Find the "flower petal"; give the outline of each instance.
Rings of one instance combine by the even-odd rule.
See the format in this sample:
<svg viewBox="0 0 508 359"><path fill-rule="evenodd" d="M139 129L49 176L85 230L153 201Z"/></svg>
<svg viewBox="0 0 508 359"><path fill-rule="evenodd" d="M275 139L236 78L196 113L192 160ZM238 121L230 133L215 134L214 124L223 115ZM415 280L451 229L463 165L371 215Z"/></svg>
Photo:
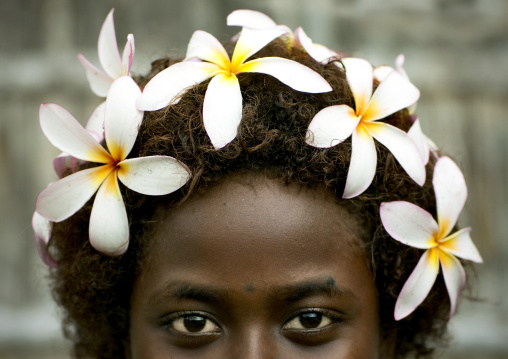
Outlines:
<svg viewBox="0 0 508 359"><path fill-rule="evenodd" d="M91 90L97 95L101 97L106 97L113 80L111 77L97 68L92 64L81 54L79 54L78 58L85 71L87 79L90 85Z"/></svg>
<svg viewBox="0 0 508 359"><path fill-rule="evenodd" d="M329 59L338 55L326 47L322 45L316 44L310 39L301 27L298 27L294 33L294 41L296 46L300 45L312 58L318 62L322 63L326 63Z"/></svg>
<svg viewBox="0 0 508 359"><path fill-rule="evenodd" d="M90 243L99 252L110 255L119 255L125 252L128 246L129 240L129 225L124 203L119 189L116 171L112 171L99 189L95 199L91 213L89 231Z"/></svg>
<svg viewBox="0 0 508 359"><path fill-rule="evenodd" d="M465 284L466 276L465 272L459 260L453 256L443 251L438 251L440 261L447 290L449 294L451 304L450 307L450 317L452 316L455 310L459 295L461 291Z"/></svg>
<svg viewBox="0 0 508 359"><path fill-rule="evenodd" d="M364 121L373 121L384 118L398 111L416 103L420 95L420 91L397 71L392 71L379 85L371 98L367 108L362 117Z"/></svg>
<svg viewBox="0 0 508 359"><path fill-rule="evenodd" d="M409 78L406 72L403 67L405 61L405 57L403 54L399 54L396 58L395 63L397 71L404 77L409 80Z"/></svg>
<svg viewBox="0 0 508 359"><path fill-rule="evenodd" d="M379 82L381 82L386 79L391 72L395 70L395 69L389 66L383 65L379 66L377 66L374 70L374 78Z"/></svg>
<svg viewBox="0 0 508 359"><path fill-rule="evenodd" d="M38 213L34 212L32 219L32 225L34 232L36 242L36 246L38 251L39 256L43 262L43 263L52 268L58 267L58 264L51 254L48 249L48 244L51 236L52 226L52 222L51 222L43 217Z"/></svg>
<svg viewBox="0 0 508 359"><path fill-rule="evenodd" d="M423 133L421 127L420 122L417 117L415 121L407 133L408 135L413 141L417 147L424 164L425 166L428 163L430 150L429 149L429 144L426 137Z"/></svg>
<svg viewBox="0 0 508 359"><path fill-rule="evenodd" d="M206 92L203 107L203 120L206 131L212 143L216 149L220 149L233 141L237 134L237 129L242 117L242 97L239 84L235 75L228 76L222 73L215 76L209 84Z"/></svg>
<svg viewBox="0 0 508 359"><path fill-rule="evenodd" d="M470 237L470 233L471 229L469 227L460 230L449 236L440 241L440 249L456 256L479 263L482 263L483 261L476 247L472 241Z"/></svg>
<svg viewBox="0 0 508 359"><path fill-rule="evenodd" d="M384 227L390 236L394 239L400 242L413 247L423 249L428 249L437 245L433 237L439 230L437 223L434 219L431 214L419 207L411 203L403 201L395 201L391 202L382 202L380 208L380 216Z"/></svg>
<svg viewBox="0 0 508 359"><path fill-rule="evenodd" d="M147 195L164 195L175 191L183 186L187 182L190 177L190 172L188 168L172 157L166 156L151 156L124 160L119 164L118 177L123 184L134 191Z"/></svg>
<svg viewBox="0 0 508 359"><path fill-rule="evenodd" d="M230 68L230 60L228 55L222 44L212 35L204 31L199 30L194 32L188 45L186 59L196 58L213 63L221 67L222 69L227 70Z"/></svg>
<svg viewBox="0 0 508 359"><path fill-rule="evenodd" d="M352 134L352 150L350 164L343 196L343 198L351 198L360 194L369 187L375 175L377 163L377 157L375 144L372 137L361 123Z"/></svg>
<svg viewBox="0 0 508 359"><path fill-rule="evenodd" d="M252 72L268 74L276 78L280 81L289 86L295 90L308 93L320 93L332 91L332 88L324 78L316 72L308 67L292 60L276 57L265 57L249 61L242 65L239 72Z"/></svg>
<svg viewBox="0 0 508 359"><path fill-rule="evenodd" d="M306 143L312 146L320 148L327 148L332 147L340 143L349 137L353 132L358 124L359 120L355 114L353 109L346 105L337 105L325 108L318 112L310 122L306 137Z"/></svg>
<svg viewBox="0 0 508 359"><path fill-rule="evenodd" d="M359 116L365 112L372 94L373 82L373 72L372 65L366 60L358 58L346 58L341 60L344 65L346 73L347 81L351 89L355 101L356 113Z"/></svg>
<svg viewBox="0 0 508 359"><path fill-rule="evenodd" d="M139 110L152 111L160 109L171 103L177 103L176 97L189 87L197 84L216 74L220 70L219 66L211 63L203 62L186 61L172 65L155 76L145 87L142 94L138 99L136 105Z"/></svg>
<svg viewBox="0 0 508 359"><path fill-rule="evenodd" d="M40 105L39 117L42 130L51 143L56 147L72 156L86 161L102 163L106 163L110 161L110 155L81 125L69 112L59 105L49 103Z"/></svg>
<svg viewBox="0 0 508 359"><path fill-rule="evenodd" d="M374 138L382 144L390 151L407 173L415 182L421 186L425 183L426 174L424 164L416 145L406 133L399 129L386 123L376 122L366 123L365 125L367 129Z"/></svg>
<svg viewBox="0 0 508 359"><path fill-rule="evenodd" d="M53 161L53 166L54 170L58 177L58 178L62 178L64 173L70 166L70 164L69 164L71 156L64 152L61 152Z"/></svg>
<svg viewBox="0 0 508 359"><path fill-rule="evenodd" d="M88 132L97 142L101 143L104 139L104 126L106 106L106 102L105 101L95 108L95 109L91 115L85 127Z"/></svg>
<svg viewBox="0 0 508 359"><path fill-rule="evenodd" d="M463 208L467 197L467 187L462 173L457 165L449 157L443 156L437 162L434 169L433 180L433 184L436 197L438 220L441 231L441 239L449 234L453 227L456 223L459 215Z"/></svg>
<svg viewBox="0 0 508 359"><path fill-rule="evenodd" d="M133 146L136 139L143 116L143 111L139 111L136 107L136 100L141 94L141 90L131 77L127 76L122 76L116 80L112 85L106 101L106 110L104 128L105 126L105 137L108 148L113 158L120 161L126 158Z"/></svg>
<svg viewBox="0 0 508 359"><path fill-rule="evenodd" d="M127 37L127 41L123 52L122 61L123 69L122 74L125 75L129 75L132 64L135 50L134 36L130 33Z"/></svg>
<svg viewBox="0 0 508 359"><path fill-rule="evenodd" d="M36 211L49 220L55 222L59 222L64 220L72 215L82 207L90 199L113 168L110 164L83 170L70 175L59 180L51 184L39 194L36 204Z"/></svg>
<svg viewBox="0 0 508 359"><path fill-rule="evenodd" d="M114 9L112 9L106 18L101 29L98 42L98 56L101 64L106 73L112 78L115 79L122 75L122 61L119 54L114 25L113 16Z"/></svg>
<svg viewBox="0 0 508 359"><path fill-rule="evenodd" d="M236 26L247 27L253 29L264 29L274 27L278 25L269 17L263 13L257 11L249 10L245 10L236 10L229 14L227 18L227 26Z"/></svg>
<svg viewBox="0 0 508 359"><path fill-rule="evenodd" d="M437 254L438 250L433 248L424 252L417 265L404 285L398 297L395 307L395 312L394 314L395 320L401 320L410 314L424 301L431 289L435 281L439 271L439 260Z"/></svg>
<svg viewBox="0 0 508 359"><path fill-rule="evenodd" d="M243 28L240 36L236 44L231 61L233 68L237 68L250 57L260 50L273 40L288 32L283 29L278 27L259 30L254 30L247 28Z"/></svg>

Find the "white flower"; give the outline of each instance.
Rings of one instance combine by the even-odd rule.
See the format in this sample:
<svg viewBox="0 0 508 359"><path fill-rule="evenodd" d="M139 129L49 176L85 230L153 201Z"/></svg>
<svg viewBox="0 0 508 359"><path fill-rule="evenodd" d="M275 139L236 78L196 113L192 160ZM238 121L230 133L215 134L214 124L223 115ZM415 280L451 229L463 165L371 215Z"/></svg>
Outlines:
<svg viewBox="0 0 508 359"><path fill-rule="evenodd" d="M433 178L433 184L436 197L437 211L437 223L430 213L411 203L403 201L390 202L381 204L380 213L383 225L392 238L415 248L426 249L414 270L403 287L396 302L394 315L396 320L400 320L414 311L428 295L436 279L441 266L451 303L450 308L450 316L454 312L460 292L465 282L465 272L460 262L455 256L478 262L483 262L469 235L470 228L466 228L450 234L456 223L467 197L467 189L462 173L455 163L449 157L442 157L436 162Z"/></svg>
<svg viewBox="0 0 508 359"><path fill-rule="evenodd" d="M176 190L185 184L189 177L188 169L170 156L154 156L126 159L134 144L144 113L135 108L135 103L141 92L137 84L129 76L123 76L113 82L106 101L105 121L105 139L108 151L101 146L79 123L74 117L63 108L55 104L42 104L40 110L40 121L43 132L54 145L71 156L81 160L103 164L77 172L51 184L41 192L37 200L36 211L49 221L58 222L66 219L77 211L97 192L91 213L89 235L92 246L101 252L112 255L122 254L127 248L129 240L129 226L126 211L120 191L118 180L134 191L148 195L164 195Z"/></svg>
<svg viewBox="0 0 508 359"><path fill-rule="evenodd" d="M318 73L299 63L288 59L277 57L271 57L259 58L247 61L252 56L273 40L284 34L284 30L277 28L262 30L251 30L245 27L237 41L231 60L224 48L216 38L204 31L196 31L193 35L188 46L186 61L173 65L157 74L145 87L143 93L137 103L138 109L152 111L160 109L170 104L178 102L177 96L188 87L200 83L205 80L211 78L205 97L203 107L203 122L208 135L215 148L219 149L227 145L236 137L237 129L242 117L242 96L237 76L244 72L253 72L271 75L287 85L298 91L313 93L329 92L333 89Z"/></svg>
<svg viewBox="0 0 508 359"><path fill-rule="evenodd" d="M342 142L352 135L352 154L343 198L351 198L357 196L368 188L374 177L377 164L377 156L374 138L389 150L412 179L421 186L425 181L425 168L417 147L408 134L393 126L379 121L415 102L419 96L418 89L397 72L393 71L381 82L373 95L373 70L371 64L364 59L354 58L347 58L342 60L345 67L347 80L353 94L355 102L355 109L345 105L330 106L318 112L309 125L306 141L309 145L322 148L332 147Z"/></svg>

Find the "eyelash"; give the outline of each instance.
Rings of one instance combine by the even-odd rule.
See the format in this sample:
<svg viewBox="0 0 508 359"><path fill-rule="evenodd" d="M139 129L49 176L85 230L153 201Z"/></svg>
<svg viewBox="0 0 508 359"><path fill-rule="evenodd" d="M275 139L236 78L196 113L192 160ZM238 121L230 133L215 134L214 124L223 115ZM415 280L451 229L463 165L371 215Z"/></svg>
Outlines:
<svg viewBox="0 0 508 359"><path fill-rule="evenodd" d="M194 336L211 334L212 333L218 333L222 330L220 326L215 318L211 318L209 314L205 312L195 311L184 311L172 313L161 319L161 325L166 328L181 335ZM194 332L190 330L184 322L178 323L180 320L183 321L192 317L197 318L203 318L205 321L203 328ZM218 330L209 330L205 332L200 331L212 325ZM180 330L174 327L176 322L178 326L183 326L187 331Z"/></svg>
<svg viewBox="0 0 508 359"><path fill-rule="evenodd" d="M174 312L161 319L161 325L180 335L195 336L202 335L217 334L223 331L216 318L212 318L207 312L191 311ZM335 324L343 323L344 319L338 312L321 308L307 308L300 311L287 320L282 327L282 329L294 332L311 332L322 331ZM193 332L187 326L184 322L179 323L180 320L184 321L193 317L196 318L203 318L205 321L202 328ZM307 314L318 314L317 318L308 317L313 320L319 319L318 328L304 328L305 324L302 321L302 317ZM325 324L327 325L321 326L324 319L329 321ZM300 325L300 328L291 328L291 326ZM179 329L175 328L175 323L178 323L176 325L182 327ZM201 332L205 328L209 328L207 331ZM186 331L180 329L182 329L188 330Z"/></svg>
<svg viewBox="0 0 508 359"><path fill-rule="evenodd" d="M327 329L335 324L339 324L344 322L344 317L339 313L335 311L330 310L321 308L307 308L300 311L293 316L284 324L282 328L289 331L298 332L313 332L322 331ZM314 328L304 328L304 324L302 322L302 317L307 314L317 314L319 320L318 327ZM290 328L290 324L299 324L302 328ZM322 326L323 320L328 320L327 324ZM310 317L311 321L314 318Z"/></svg>

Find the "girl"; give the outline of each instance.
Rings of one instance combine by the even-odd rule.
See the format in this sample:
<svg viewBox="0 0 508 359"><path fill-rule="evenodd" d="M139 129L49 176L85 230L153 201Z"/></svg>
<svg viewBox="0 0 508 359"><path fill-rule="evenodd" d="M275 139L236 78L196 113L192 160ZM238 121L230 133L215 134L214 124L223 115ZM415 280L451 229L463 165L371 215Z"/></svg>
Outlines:
<svg viewBox="0 0 508 359"><path fill-rule="evenodd" d="M455 224L467 194L462 175L453 161L440 155L431 141L422 134L413 108L420 94L401 68L373 67L365 60L344 57L310 40L301 29L293 31L256 12L242 10L230 14L227 24L243 26L229 54L211 34L198 30L191 39L185 59L164 58L153 62L150 74L131 78L130 67L134 53L134 38L130 34L122 57L116 46L112 15L108 15L99 39L99 57L105 71L93 67L84 57L80 57L93 91L106 98L83 129L66 110L52 103L41 105L40 122L46 137L64 152L54 163L61 178L40 193L33 222L40 254L50 266L54 296L65 312L65 334L73 341L76 358L381 358L428 357L445 339L446 327L465 279L462 259L482 261L466 230L456 231Z"/></svg>

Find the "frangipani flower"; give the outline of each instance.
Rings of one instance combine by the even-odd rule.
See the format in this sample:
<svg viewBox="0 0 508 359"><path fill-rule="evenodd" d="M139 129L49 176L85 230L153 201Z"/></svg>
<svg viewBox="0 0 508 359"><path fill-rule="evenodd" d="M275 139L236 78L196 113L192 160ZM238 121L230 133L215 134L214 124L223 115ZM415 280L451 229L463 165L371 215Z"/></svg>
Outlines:
<svg viewBox="0 0 508 359"><path fill-rule="evenodd" d="M395 63L395 69L389 66L383 65L379 66L374 69L374 77L378 82L382 82L393 70L398 72L409 81L410 81L408 76L406 72L403 67L405 61L405 57L403 54L399 54L396 58ZM414 113L416 109L416 102L411 105L407 107L410 114Z"/></svg>
<svg viewBox="0 0 508 359"><path fill-rule="evenodd" d="M372 66L366 60L355 58L347 58L342 60L345 67L347 80L353 94L356 109L343 105L330 106L322 110L314 117L309 126L306 141L310 145L321 148L327 148L337 145L352 135L352 154L343 198L352 198L362 193L370 184L375 174L377 163L377 157L374 139L387 147L411 178L421 186L425 181L425 167L415 144L405 132L380 120L402 109L415 102L419 96L418 89L397 72L393 71L380 85L372 95L373 79L373 73Z"/></svg>
<svg viewBox="0 0 508 359"><path fill-rule="evenodd" d="M121 77L129 74L133 59L135 49L134 44L134 38L132 34L127 35L127 42L124 48L123 55L121 56L118 49L114 25L113 16L114 9L112 9L106 18L101 29L98 41L98 57L104 71L100 70L93 65L81 54L77 56L85 70L88 81L93 92L101 97L106 97L113 81Z"/></svg>
<svg viewBox="0 0 508 359"><path fill-rule="evenodd" d="M300 46L315 60L320 63L325 64L332 58L341 56L336 52L331 50L325 46L320 44L314 43L311 38L309 38L302 28L298 27L294 33L294 43L296 46Z"/></svg>
<svg viewBox="0 0 508 359"><path fill-rule="evenodd" d="M406 72L403 68L403 65L405 61L405 56L402 54L400 54L396 57L395 62L395 68L385 65L377 66L374 70L374 77L378 82L382 82L392 71L397 71L403 76L407 79L409 80L409 78Z"/></svg>
<svg viewBox="0 0 508 359"><path fill-rule="evenodd" d="M421 128L420 121L416 115L412 115L415 119L412 126L408 131L409 137L413 140L417 147L419 151L425 166L428 163L431 151L437 157L438 146L429 138L424 134Z"/></svg>
<svg viewBox="0 0 508 359"><path fill-rule="evenodd" d="M85 161L101 163L102 165L77 172L49 185L38 197L36 211L49 221L58 222L66 219L77 211L97 192L91 213L89 235L92 246L101 252L112 255L122 254L127 249L129 238L129 227L126 211L120 191L118 180L134 191L148 195L164 195L176 190L185 184L189 177L188 169L170 156L154 156L126 159L134 144L144 113L135 108L135 102L141 92L137 84L129 76L124 76L113 82L106 101L105 124L105 140L109 151L103 148L65 109L55 104L42 104L40 110L40 122L43 131L53 145L72 156Z"/></svg>
<svg viewBox="0 0 508 359"><path fill-rule="evenodd" d="M276 57L259 58L247 61L252 56L273 40L285 33L279 28L264 30L251 30L244 27L236 44L231 61L226 51L219 41L209 33L202 31L196 31L193 35L188 46L186 61L182 62L169 67L158 74L145 86L142 96L138 99L137 105L139 109L152 111L157 110L177 101L176 97L186 88L212 77L206 92L203 107L203 122L209 138L216 149L224 147L236 137L237 129L242 117L242 97L237 75L244 72L253 72L271 75L287 85L298 91L313 93L329 92L333 89L320 75L309 68L292 60Z"/></svg>
<svg viewBox="0 0 508 359"><path fill-rule="evenodd" d="M43 217L38 213L34 212L32 219L32 229L33 227L36 242L36 246L38 251L39 256L43 262L48 266L53 268L58 266L57 262L50 253L48 249L48 244L51 236L52 228L53 223Z"/></svg>
<svg viewBox="0 0 508 359"><path fill-rule="evenodd" d="M469 235L470 228L466 228L450 234L464 205L467 195L467 189L462 173L455 163L449 157L441 157L437 162L434 169L433 184L436 197L437 211L437 223L430 213L411 203L402 201L382 203L380 209L380 214L383 225L388 233L396 240L415 248L426 249L414 270L403 287L396 302L394 315L396 320L400 320L413 312L416 307L422 303L432 288L441 267L451 303L450 316L454 312L460 292L465 282L465 273L460 261L455 257L459 257L477 262L483 262Z"/></svg>
<svg viewBox="0 0 508 359"><path fill-rule="evenodd" d="M227 25L230 26L242 26L241 27L255 30L279 28L286 31L290 36L295 46L300 46L304 48L308 54L318 62L323 63L327 62L330 58L338 56L337 53L320 44L315 44L305 33L301 27L297 28L293 34L291 29L284 25L278 25L269 17L261 12L250 10L235 10L227 18Z"/></svg>
<svg viewBox="0 0 508 359"><path fill-rule="evenodd" d="M290 28L284 25L277 25L270 17L263 13L258 11L243 9L239 9L241 10L236 10L229 14L227 18L227 26L238 26L249 29L254 30L279 29L292 36L292 32Z"/></svg>

